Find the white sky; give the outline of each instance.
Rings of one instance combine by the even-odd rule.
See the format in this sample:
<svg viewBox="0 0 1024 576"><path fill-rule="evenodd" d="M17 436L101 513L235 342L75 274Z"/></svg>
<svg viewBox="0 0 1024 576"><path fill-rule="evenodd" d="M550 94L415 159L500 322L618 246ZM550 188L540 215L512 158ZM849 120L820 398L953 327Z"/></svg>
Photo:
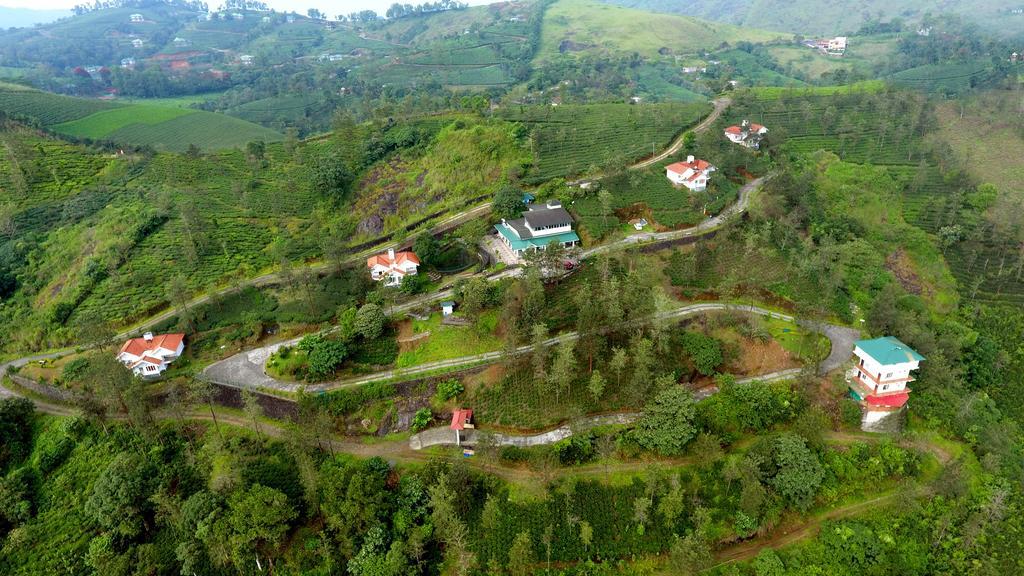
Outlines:
<svg viewBox="0 0 1024 576"><path fill-rule="evenodd" d="M344 0L340 1L320 0L266 0L269 6L279 11L294 11L304 14L308 8L315 7L332 17L338 14L345 14L366 9L372 9L382 15L395 0ZM41 9L69 9L80 3L92 3L88 0L0 0L0 6L7 7ZM463 0L472 5L488 4L490 0ZM221 0L206 0L212 10L221 4ZM423 0L404 0L400 3L420 4Z"/></svg>

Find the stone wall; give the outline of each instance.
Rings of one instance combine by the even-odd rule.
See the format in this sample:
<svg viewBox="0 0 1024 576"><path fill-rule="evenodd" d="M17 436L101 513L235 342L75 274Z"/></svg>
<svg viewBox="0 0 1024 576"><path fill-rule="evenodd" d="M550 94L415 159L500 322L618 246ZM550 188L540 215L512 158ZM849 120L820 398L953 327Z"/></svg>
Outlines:
<svg viewBox="0 0 1024 576"><path fill-rule="evenodd" d="M47 397L59 402L72 402L74 399L74 393L70 390L56 387L38 382L29 378L15 374L8 374L11 380L19 386L34 393Z"/></svg>

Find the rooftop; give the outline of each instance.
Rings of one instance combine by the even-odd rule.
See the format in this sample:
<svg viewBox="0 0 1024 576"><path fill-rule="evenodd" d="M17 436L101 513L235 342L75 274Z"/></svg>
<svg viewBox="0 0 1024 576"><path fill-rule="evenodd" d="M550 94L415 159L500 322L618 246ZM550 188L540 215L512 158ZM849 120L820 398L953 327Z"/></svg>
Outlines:
<svg viewBox="0 0 1024 576"><path fill-rule="evenodd" d="M923 361L925 358L895 337L886 336L873 339L855 341L855 346L882 365L892 365L916 361Z"/></svg>

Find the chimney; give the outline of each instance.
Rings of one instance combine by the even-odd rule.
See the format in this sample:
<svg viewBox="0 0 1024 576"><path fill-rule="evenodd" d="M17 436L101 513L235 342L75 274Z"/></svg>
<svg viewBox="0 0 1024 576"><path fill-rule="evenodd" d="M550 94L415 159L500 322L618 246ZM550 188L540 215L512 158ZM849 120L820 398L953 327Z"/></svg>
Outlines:
<svg viewBox="0 0 1024 576"><path fill-rule="evenodd" d="M143 338L146 342L152 342L154 337L152 332L148 332L144 333Z"/></svg>
<svg viewBox="0 0 1024 576"><path fill-rule="evenodd" d="M693 163L694 161L694 156L692 155L688 155L686 161L688 163Z"/></svg>
<svg viewBox="0 0 1024 576"><path fill-rule="evenodd" d="M390 260L394 260L395 258L395 252L393 248L389 248L388 251L388 256Z"/></svg>
<svg viewBox="0 0 1024 576"><path fill-rule="evenodd" d="M741 127L745 129L749 126L749 120L745 119L744 119L741 124Z"/></svg>

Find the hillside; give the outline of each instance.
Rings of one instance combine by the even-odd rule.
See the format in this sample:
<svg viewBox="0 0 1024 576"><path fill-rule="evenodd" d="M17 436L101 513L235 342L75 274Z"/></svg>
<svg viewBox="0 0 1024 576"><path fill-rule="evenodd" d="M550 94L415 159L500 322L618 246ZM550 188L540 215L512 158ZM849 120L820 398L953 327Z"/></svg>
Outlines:
<svg viewBox="0 0 1024 576"><path fill-rule="evenodd" d="M579 55L594 52L636 53L646 57L655 57L664 49L676 54L691 54L703 49L714 49L724 42L750 41L755 42L773 40L781 34L761 30L756 27L742 28L731 25L709 22L690 17L672 16L610 6L593 0L558 0L547 9L542 30L541 43L536 59L543 60L559 54Z"/></svg>
<svg viewBox="0 0 1024 576"><path fill-rule="evenodd" d="M955 14L983 25L991 32L1008 35L1024 30L1024 14L1012 14L1013 5L995 0L974 0L970 2L946 1L938 4L924 0L863 0L853 5L847 2L825 2L814 0L757 0L749 2L737 2L733 0L608 0L610 4L645 10L698 17L739 26L802 34L832 35L851 34L860 28L869 18L887 20L897 17L909 22L919 22L924 15Z"/></svg>
<svg viewBox="0 0 1024 576"><path fill-rule="evenodd" d="M111 142L138 146L149 145L159 150L184 151L192 144L207 151L244 146L251 141L260 140L272 142L282 140L282 134L253 123L221 114L170 106L162 106L147 104L126 104L90 99L75 98L26 89L15 85L0 83L0 111L36 119L49 130L75 138Z"/></svg>

